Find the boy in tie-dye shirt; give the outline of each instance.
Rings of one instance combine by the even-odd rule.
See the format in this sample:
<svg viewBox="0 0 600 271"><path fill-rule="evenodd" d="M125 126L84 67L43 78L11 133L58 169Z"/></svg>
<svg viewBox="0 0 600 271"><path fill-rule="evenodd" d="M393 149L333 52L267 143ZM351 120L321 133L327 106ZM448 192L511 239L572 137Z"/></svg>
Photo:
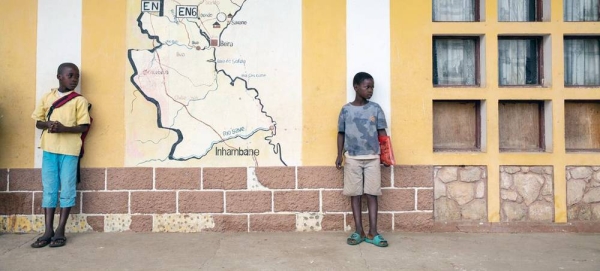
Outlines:
<svg viewBox="0 0 600 271"><path fill-rule="evenodd" d="M355 245L365 241L381 247L387 247L387 242L377 231L378 198L381 194L381 169L379 156L380 152L378 136L385 136L387 125L383 111L377 103L369 101L373 94L374 88L374 78L366 72L358 72L353 79L353 87L356 92L356 96L354 101L343 106L338 119L338 127L337 146L338 152L336 163L338 169L342 168L342 160L344 160L344 187L343 194L351 197L351 204L356 230L347 240L348 245ZM363 194L367 196L370 228L368 234L364 233L361 217L361 199Z"/></svg>

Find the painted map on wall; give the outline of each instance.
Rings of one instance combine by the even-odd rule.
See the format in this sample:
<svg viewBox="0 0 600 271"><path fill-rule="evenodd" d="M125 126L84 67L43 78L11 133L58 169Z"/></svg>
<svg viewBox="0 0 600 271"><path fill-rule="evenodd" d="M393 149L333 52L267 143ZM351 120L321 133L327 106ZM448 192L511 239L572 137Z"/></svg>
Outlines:
<svg viewBox="0 0 600 271"><path fill-rule="evenodd" d="M301 150L301 9L301 0L283 1L253 0L184 0L142 1L138 0L129 2L128 17L128 58L130 66L127 71L128 87L126 91L126 160L129 166L276 166L300 164Z"/></svg>

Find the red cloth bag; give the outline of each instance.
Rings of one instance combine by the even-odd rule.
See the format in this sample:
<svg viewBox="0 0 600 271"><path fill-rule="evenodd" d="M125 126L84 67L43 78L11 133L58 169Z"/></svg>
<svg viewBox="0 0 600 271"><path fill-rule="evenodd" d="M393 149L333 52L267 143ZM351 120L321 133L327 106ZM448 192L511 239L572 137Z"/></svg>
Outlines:
<svg viewBox="0 0 600 271"><path fill-rule="evenodd" d="M386 166L390 166L395 165L395 159L392 146L391 141L389 136L378 136L378 138L380 146L380 162Z"/></svg>

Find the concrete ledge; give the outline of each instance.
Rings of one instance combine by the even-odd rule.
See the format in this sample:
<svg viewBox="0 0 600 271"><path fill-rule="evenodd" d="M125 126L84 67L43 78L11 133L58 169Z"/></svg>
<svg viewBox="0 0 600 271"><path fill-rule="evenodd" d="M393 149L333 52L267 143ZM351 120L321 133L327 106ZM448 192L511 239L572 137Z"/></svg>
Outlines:
<svg viewBox="0 0 600 271"><path fill-rule="evenodd" d="M452 232L475 233L557 233L600 233L600 222L580 222L558 223L547 223L523 222L475 223L453 222L435 222L432 231L435 232Z"/></svg>
<svg viewBox="0 0 600 271"><path fill-rule="evenodd" d="M122 214L97 214L93 215L79 214L72 214L68 220L67 232L121 232L125 231L142 232L244 232L271 231L275 232L316 231L354 231L354 225L352 213L267 213L245 214L204 214L200 213L178 214L173 213L136 215ZM483 223L475 222L434 222L432 212L409 212L407 213L380 213L378 217L378 229L382 232L450 232L473 233L600 233L600 222L588 222L582 221L565 223L515 222ZM12 215L10 216L0 216L0 233L30 233L43 231L44 215ZM362 216L364 230L369 230L368 216L365 211ZM55 220L58 221L58 215Z"/></svg>

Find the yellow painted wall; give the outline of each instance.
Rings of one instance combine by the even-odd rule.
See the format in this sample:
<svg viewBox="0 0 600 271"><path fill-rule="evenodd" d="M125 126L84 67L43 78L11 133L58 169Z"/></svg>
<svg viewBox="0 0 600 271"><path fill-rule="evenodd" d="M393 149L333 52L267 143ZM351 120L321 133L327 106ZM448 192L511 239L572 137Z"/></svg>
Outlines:
<svg viewBox="0 0 600 271"><path fill-rule="evenodd" d="M2 12L2 23L0 23L0 147L0 168L14 168L33 167L34 161L33 155L35 127L34 122L30 117L36 102L36 76L37 1L9 0L3 0L1 4Z"/></svg>
<svg viewBox="0 0 600 271"><path fill-rule="evenodd" d="M82 10L83 14L82 31L82 72L81 87L83 94L93 105L91 113L94 120L92 127L86 142L86 153L91 154L82 159L82 166L89 167L119 167L124 165L124 143L125 139L124 106L125 71L127 62L127 50L125 41L126 35L126 1L113 1L109 4L104 0L84 0Z"/></svg>
<svg viewBox="0 0 600 271"><path fill-rule="evenodd" d="M303 0L303 69L302 104L303 108L302 145L302 165L334 165L337 151L337 120L341 107L346 101L346 0L331 0L327 1L313 0Z"/></svg>
<svg viewBox="0 0 600 271"><path fill-rule="evenodd" d="M488 219L492 222L499 221L500 206L499 191L499 167L505 165L550 165L554 167L555 222L566 222L566 192L565 165L598 165L600 159L596 153L565 153L564 122L564 99L600 99L600 88L564 88L563 60L563 36L575 34L600 34L600 23L585 23L563 22L563 4L561 0L551 0L550 20L546 22L522 23L497 22L497 14L498 10L496 1L486 1L485 11L485 21L458 23L432 22L432 1L413 0L391 1L391 21L392 127L393 141L397 162L402 164L445 165L486 165L488 169ZM513 99L552 100L553 152L541 153L500 153L499 148L498 111L498 101ZM479 153L433 153L432 100L453 100L470 99L486 100L486 138L482 138L487 147ZM514 88L498 87L498 35L551 35L551 84L546 87L524 87ZM481 87L462 88L458 87L448 88L432 87L432 37L436 35L474 35L483 36L485 64Z"/></svg>

